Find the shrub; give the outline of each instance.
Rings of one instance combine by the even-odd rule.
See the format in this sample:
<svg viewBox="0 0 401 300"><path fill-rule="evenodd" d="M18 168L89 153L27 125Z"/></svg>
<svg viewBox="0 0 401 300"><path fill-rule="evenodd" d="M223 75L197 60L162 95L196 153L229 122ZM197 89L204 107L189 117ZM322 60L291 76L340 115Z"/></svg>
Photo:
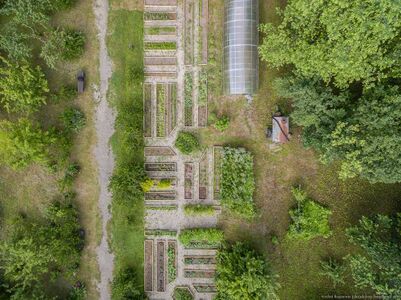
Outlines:
<svg viewBox="0 0 401 300"><path fill-rule="evenodd" d="M255 210L253 200L253 194L255 187L253 168L253 156L243 148L238 148L238 149L226 147L223 150L221 178L221 204L226 207L236 214L247 219L253 218L255 214Z"/></svg>
<svg viewBox="0 0 401 300"><path fill-rule="evenodd" d="M192 295L187 288L175 288L173 297L174 299L175 300L192 300L194 299Z"/></svg>
<svg viewBox="0 0 401 300"><path fill-rule="evenodd" d="M271 241L274 246L277 246L279 244L279 240L278 236L273 234L271 237Z"/></svg>
<svg viewBox="0 0 401 300"><path fill-rule="evenodd" d="M157 187L159 189L167 189L171 188L172 184L172 183L171 179L165 178L162 179L158 182Z"/></svg>
<svg viewBox="0 0 401 300"><path fill-rule="evenodd" d="M128 269L119 270L115 276L112 285L112 299L119 300L143 300L144 296L142 291L143 287L137 285L136 282L138 281L137 277L138 277L134 269L130 268L126 268Z"/></svg>
<svg viewBox="0 0 401 300"><path fill-rule="evenodd" d="M80 166L76 163L72 163L67 166L67 167L63 178L60 183L62 191L63 190L64 190L71 187L75 179L79 173L80 171Z"/></svg>
<svg viewBox="0 0 401 300"><path fill-rule="evenodd" d="M222 132L226 130L229 126L230 122L230 120L228 116L222 116L222 117L218 119L214 125L214 127L218 130Z"/></svg>
<svg viewBox="0 0 401 300"><path fill-rule="evenodd" d="M217 257L216 282L218 294L216 299L253 299L257 300L268 299L278 299L277 292L279 285L276 281L276 276L272 275L265 261L264 257L260 256L253 250L241 243L237 244L219 251Z"/></svg>
<svg viewBox="0 0 401 300"><path fill-rule="evenodd" d="M154 181L151 179L147 179L140 184L140 185L144 193L145 193L149 192L154 185Z"/></svg>
<svg viewBox="0 0 401 300"><path fill-rule="evenodd" d="M78 95L76 86L72 85L64 85L66 86L62 86L56 93L51 95L51 98L53 102L70 101L74 100L77 96Z"/></svg>
<svg viewBox="0 0 401 300"><path fill-rule="evenodd" d="M224 240L224 236L222 231L218 229L214 228L196 228L194 229L190 229L182 230L179 236L179 240L183 245L184 247L191 248L216 248L220 246Z"/></svg>
<svg viewBox="0 0 401 300"><path fill-rule="evenodd" d="M86 287L83 283L79 282L77 282L73 287L67 299L70 300L85 300L87 297L87 292Z"/></svg>
<svg viewBox="0 0 401 300"><path fill-rule="evenodd" d="M185 204L184 211L185 215L189 216L202 215L213 215L215 212L215 207L214 209L213 205L195 204L187 204L186 206Z"/></svg>
<svg viewBox="0 0 401 300"><path fill-rule="evenodd" d="M76 4L77 0L56 0L53 5L54 5L56 10L60 10L67 9L72 7Z"/></svg>
<svg viewBox="0 0 401 300"><path fill-rule="evenodd" d="M66 130L72 132L79 132L86 124L86 119L84 114L80 109L76 108L68 108L62 113L61 118L61 119Z"/></svg>
<svg viewBox="0 0 401 300"><path fill-rule="evenodd" d="M314 201L308 198L306 192L299 188L293 188L292 193L297 203L297 207L289 211L292 221L288 231L287 236L292 239L309 240L315 237L320 236L326 238L330 236L331 232L328 218L331 214L331 211Z"/></svg>
<svg viewBox="0 0 401 300"><path fill-rule="evenodd" d="M74 30L67 30L64 35L64 48L62 54L62 58L66 60L70 60L78 58L84 53L85 43L85 36L82 32Z"/></svg>
<svg viewBox="0 0 401 300"><path fill-rule="evenodd" d="M333 284L334 288L336 288L336 286L340 284L344 284L344 277L346 270L346 266L335 260L331 258L330 257L328 261L320 261L321 269L320 275L324 276L331 280Z"/></svg>
<svg viewBox="0 0 401 300"><path fill-rule="evenodd" d="M183 131L179 133L177 138L175 142L175 145L178 150L184 154L190 154L201 149L200 144L197 137L193 133L187 132L183 132Z"/></svg>

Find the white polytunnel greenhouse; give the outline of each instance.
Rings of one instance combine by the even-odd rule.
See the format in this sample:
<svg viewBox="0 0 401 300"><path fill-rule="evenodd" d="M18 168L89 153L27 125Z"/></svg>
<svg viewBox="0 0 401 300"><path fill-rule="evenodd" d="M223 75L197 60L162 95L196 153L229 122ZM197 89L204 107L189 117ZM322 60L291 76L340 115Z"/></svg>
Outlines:
<svg viewBox="0 0 401 300"><path fill-rule="evenodd" d="M224 45L224 86L225 94L230 95L252 95L257 91L259 78L258 69L258 35L259 11L258 0L225 0Z"/></svg>

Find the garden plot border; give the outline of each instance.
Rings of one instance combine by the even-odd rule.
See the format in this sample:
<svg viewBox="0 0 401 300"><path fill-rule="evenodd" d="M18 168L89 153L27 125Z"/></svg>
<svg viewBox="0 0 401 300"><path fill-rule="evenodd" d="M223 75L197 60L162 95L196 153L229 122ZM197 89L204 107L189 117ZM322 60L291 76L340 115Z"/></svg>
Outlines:
<svg viewBox="0 0 401 300"><path fill-rule="evenodd" d="M148 291L153 291L154 284L153 283L154 280L153 276L154 272L154 257L153 253L154 245L154 240L150 240L146 239L144 245L144 267L145 265L144 272L144 287L145 291L150 292Z"/></svg>

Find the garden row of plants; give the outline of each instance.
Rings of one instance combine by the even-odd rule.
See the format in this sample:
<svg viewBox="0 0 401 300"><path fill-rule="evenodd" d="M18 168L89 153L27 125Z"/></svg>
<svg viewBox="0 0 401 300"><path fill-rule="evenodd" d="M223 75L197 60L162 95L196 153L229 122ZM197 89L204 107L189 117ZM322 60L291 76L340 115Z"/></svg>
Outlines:
<svg viewBox="0 0 401 300"><path fill-rule="evenodd" d="M185 126L192 126L193 124L193 73L191 72L187 72L185 73L184 82L184 118Z"/></svg>

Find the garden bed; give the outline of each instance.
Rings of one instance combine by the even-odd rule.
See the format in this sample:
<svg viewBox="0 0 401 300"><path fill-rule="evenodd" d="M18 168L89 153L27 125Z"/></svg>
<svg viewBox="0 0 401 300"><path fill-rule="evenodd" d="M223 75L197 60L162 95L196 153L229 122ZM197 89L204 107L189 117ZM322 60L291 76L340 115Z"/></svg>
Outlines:
<svg viewBox="0 0 401 300"><path fill-rule="evenodd" d="M145 27L145 35L176 35L176 27L174 26L149 26Z"/></svg>
<svg viewBox="0 0 401 300"><path fill-rule="evenodd" d="M184 38L185 60L185 64L188 65L192 65L194 62L194 27L195 7L194 0L185 0L185 10L184 14L185 14L184 34Z"/></svg>
<svg viewBox="0 0 401 300"><path fill-rule="evenodd" d="M156 136L159 137L165 137L166 135L166 116L167 112L166 111L166 85L162 84L157 84L156 89L157 100L156 115Z"/></svg>
<svg viewBox="0 0 401 300"><path fill-rule="evenodd" d="M202 70L199 74L199 83L198 104L198 126L201 127L206 127L207 125L207 116L208 94L208 89L207 72Z"/></svg>
<svg viewBox="0 0 401 300"><path fill-rule="evenodd" d="M147 50L176 50L176 42L164 42L148 41L144 43L144 49Z"/></svg>
<svg viewBox="0 0 401 300"><path fill-rule="evenodd" d="M169 283L174 281L176 279L177 275L177 245L176 241L168 241L168 247L167 251L168 257L168 268L167 266L168 274L168 281Z"/></svg>
<svg viewBox="0 0 401 300"><path fill-rule="evenodd" d="M174 237L177 235L177 231L172 230L158 229L146 229L145 232L145 236L163 237Z"/></svg>
<svg viewBox="0 0 401 300"><path fill-rule="evenodd" d="M185 163L185 168L184 181L185 179L184 188L184 198L187 199L192 199L193 197L193 163Z"/></svg>
<svg viewBox="0 0 401 300"><path fill-rule="evenodd" d="M216 257L214 256L207 255L203 256L193 255L194 256L186 255L188 256L184 256L184 263L187 265L210 265L215 265L216 263Z"/></svg>
<svg viewBox="0 0 401 300"><path fill-rule="evenodd" d="M200 20L199 21L199 60L201 64L205 64L206 65L208 61L208 35L209 9L209 5L208 0L199 0L200 7L199 8L199 16Z"/></svg>
<svg viewBox="0 0 401 300"><path fill-rule="evenodd" d="M147 137L152 137L152 109L151 105L152 99L152 84L144 84L144 136Z"/></svg>
<svg viewBox="0 0 401 300"><path fill-rule="evenodd" d="M214 200L219 200L220 198L220 183L221 175L222 155L223 149L220 147L214 147L213 150L214 165L214 169L213 176L214 174L213 181L213 186L214 184L213 190L213 194Z"/></svg>
<svg viewBox="0 0 401 300"><path fill-rule="evenodd" d="M150 57L145 57L144 60L145 65L175 65L177 64L177 60L175 57L167 56L162 56L154 57L148 56Z"/></svg>
<svg viewBox="0 0 401 300"><path fill-rule="evenodd" d="M217 289L215 285L205 284L194 284L193 286L195 290L199 293L216 293L217 291Z"/></svg>
<svg viewBox="0 0 401 300"><path fill-rule="evenodd" d="M177 87L176 83L169 83L167 87L168 87L167 100L167 134L169 135L174 129L177 125Z"/></svg>
<svg viewBox="0 0 401 300"><path fill-rule="evenodd" d="M175 156L176 154L172 148L168 147L145 147L145 156Z"/></svg>
<svg viewBox="0 0 401 300"><path fill-rule="evenodd" d="M177 4L177 0L145 0L145 5L148 6L176 6Z"/></svg>
<svg viewBox="0 0 401 300"><path fill-rule="evenodd" d="M195 270L185 269L184 272L184 277L187 278L214 278L215 274L215 270Z"/></svg>
<svg viewBox="0 0 401 300"><path fill-rule="evenodd" d="M187 72L185 73L184 84L184 120L185 126L193 126L193 73L191 72Z"/></svg>
<svg viewBox="0 0 401 300"><path fill-rule="evenodd" d="M145 240L144 253L145 258L144 265L144 287L145 291L153 291L153 243L154 245L153 240Z"/></svg>
<svg viewBox="0 0 401 300"><path fill-rule="evenodd" d="M154 184L152 188L151 187L151 191L165 191L174 189L176 186L177 181L176 177L151 177L151 180L153 180Z"/></svg>
<svg viewBox="0 0 401 300"><path fill-rule="evenodd" d="M174 172L177 170L176 163L145 163L145 171L152 172L166 172L164 171L170 172Z"/></svg>
<svg viewBox="0 0 401 300"><path fill-rule="evenodd" d="M174 12L155 12L157 11L151 12L148 11L144 12L144 20L147 21L167 20L176 20L177 16L178 15Z"/></svg>
<svg viewBox="0 0 401 300"><path fill-rule="evenodd" d="M208 198L208 190L209 180L208 163L208 159L207 152L202 158L200 162L199 163L199 199L203 200Z"/></svg>
<svg viewBox="0 0 401 300"><path fill-rule="evenodd" d="M162 241L158 241L157 244L157 250L156 254L157 264L156 271L157 269L157 291L160 292L164 292L165 290L166 285L165 278L166 280L165 271L166 273L165 266L165 243Z"/></svg>
<svg viewBox="0 0 401 300"><path fill-rule="evenodd" d="M175 200L176 198L176 192L174 191L171 191L167 192L151 192L145 193L145 200L148 201L164 201Z"/></svg>

